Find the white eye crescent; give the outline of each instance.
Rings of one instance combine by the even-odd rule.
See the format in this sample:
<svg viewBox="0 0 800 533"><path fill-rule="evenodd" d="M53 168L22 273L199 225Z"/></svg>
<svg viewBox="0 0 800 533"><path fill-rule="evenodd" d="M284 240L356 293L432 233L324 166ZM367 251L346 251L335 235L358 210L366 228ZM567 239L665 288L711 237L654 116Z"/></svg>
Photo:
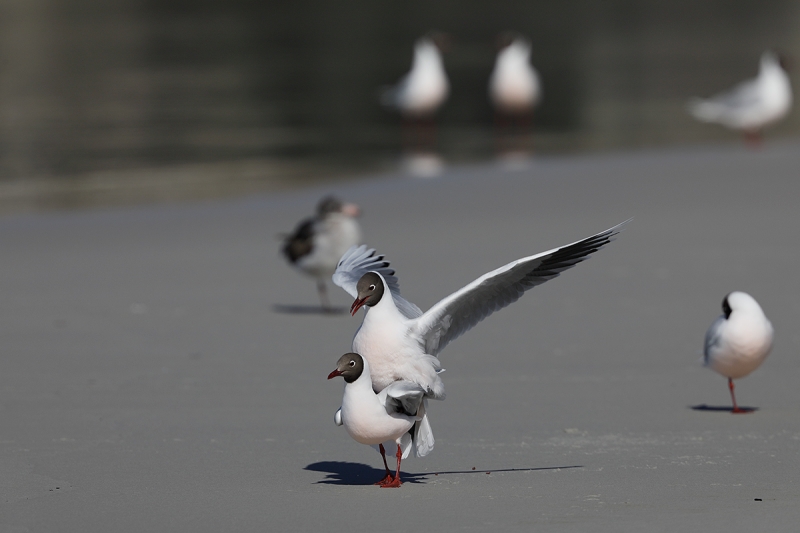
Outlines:
<svg viewBox="0 0 800 533"><path fill-rule="evenodd" d="M370 291L375 290L375 288L376 288L374 284L372 285L370 285L369 288Z"/></svg>
<svg viewBox="0 0 800 533"><path fill-rule="evenodd" d="M355 362L356 361L352 360L349 363L350 368L355 366Z"/></svg>

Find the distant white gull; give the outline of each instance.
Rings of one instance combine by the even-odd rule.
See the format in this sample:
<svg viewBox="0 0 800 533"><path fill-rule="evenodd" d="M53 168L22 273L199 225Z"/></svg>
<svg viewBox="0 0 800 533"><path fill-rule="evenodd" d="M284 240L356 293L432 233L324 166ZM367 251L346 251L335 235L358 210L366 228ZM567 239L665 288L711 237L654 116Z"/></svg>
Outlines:
<svg viewBox="0 0 800 533"><path fill-rule="evenodd" d="M380 101L385 105L397 109L404 115L417 118L432 115L446 100L449 94L450 88L439 46L437 42L437 35L421 37L415 43L411 69L394 87L384 90Z"/></svg>
<svg viewBox="0 0 800 533"><path fill-rule="evenodd" d="M435 152L436 137L434 115L447 99L450 91L450 84L444 68L441 50L448 39L442 33L431 33L415 41L411 70L394 86L384 89L381 96L381 103L387 107L397 110L402 116L403 143L405 150L423 155L422 160L412 156L408 162L408 169L412 175L423 177L433 177L441 172L441 161L431 152Z"/></svg>
<svg viewBox="0 0 800 533"><path fill-rule="evenodd" d="M330 308L327 296L326 281L333 273L343 253L351 247L360 243L361 237L361 230L356 218L361 212L356 204L344 204L335 197L327 196L318 203L316 216L300 222L293 233L285 238L282 250L288 261L300 271L315 278L322 307L327 310Z"/></svg>
<svg viewBox="0 0 800 533"><path fill-rule="evenodd" d="M729 294L725 297L722 304L723 314L714 321L706 333L704 348L704 364L728 379L729 388L733 405L732 413L743 413L751 411L738 408L735 397L733 380L745 377L759 367L771 351L773 340L773 328L757 301L747 293L737 291Z"/></svg>
<svg viewBox="0 0 800 533"><path fill-rule="evenodd" d="M336 423L343 425L350 436L359 443L377 446L382 456L387 475L375 484L384 487L397 487L401 486L400 473L401 459L407 458L414 443L417 456L423 456L431 450L420 441L426 438L430 430L419 424L425 413L425 390L417 384L406 381L395 381L376 394L373 390L368 362L357 353L347 353L338 360L336 369L328 375L328 380L341 375L346 380L341 409L336 414ZM396 472L393 476L386 462L384 442L392 448L396 445Z"/></svg>
<svg viewBox="0 0 800 533"><path fill-rule="evenodd" d="M353 350L370 363L372 387L376 391L381 391L396 381L408 381L418 384L424 389L426 398L444 399L445 393L440 374L442 370L437 354L448 344L494 312L516 301L526 291L558 276L562 272L581 262L613 240L626 222L569 245L517 260L486 274L437 303L424 314L419 308L401 297L397 279L384 258L365 246L354 247L343 256L332 280L355 298L351 308L352 315L363 306L367 311L353 341ZM420 421L428 426L426 413ZM430 447L434 443L431 434Z"/></svg>
<svg viewBox="0 0 800 533"><path fill-rule="evenodd" d="M748 141L752 143L760 143L763 128L785 117L790 111L792 104L792 90L788 75L781 64L781 59L773 52L766 52L761 56L759 72L756 78L742 82L728 91L707 99L693 99L689 105L689 111L697 119L704 122L717 123L732 129L743 131Z"/></svg>
<svg viewBox="0 0 800 533"><path fill-rule="evenodd" d="M531 47L530 42L519 35L512 37L502 36L504 47L498 52L493 70L489 80L489 92L490 98L496 110L501 113L513 115L530 113L539 102L541 98L541 89L539 75L530 63Z"/></svg>

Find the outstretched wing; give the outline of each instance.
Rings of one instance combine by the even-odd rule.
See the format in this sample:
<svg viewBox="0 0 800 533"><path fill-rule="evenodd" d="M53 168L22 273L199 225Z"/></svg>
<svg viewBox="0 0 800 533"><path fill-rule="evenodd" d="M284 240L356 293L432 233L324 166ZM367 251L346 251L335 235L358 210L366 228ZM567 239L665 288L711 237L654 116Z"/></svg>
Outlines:
<svg viewBox="0 0 800 533"><path fill-rule="evenodd" d="M365 245L351 247L342 257L332 277L333 282L342 288L355 299L358 295L357 284L361 277L368 272L377 272L383 277L395 301L396 306L407 318L415 318L422 315L421 310L415 305L402 298L400 294L399 283L394 270L390 267L390 263L384 259L384 255L377 255L375 249L369 248Z"/></svg>
<svg viewBox="0 0 800 533"><path fill-rule="evenodd" d="M569 245L517 260L484 275L436 304L411 325L410 333L422 341L426 353L435 356L449 343L494 312L505 307L519 299L524 292L560 275L564 271L585 260L592 254L612 241L630 219L605 231Z"/></svg>
<svg viewBox="0 0 800 533"><path fill-rule="evenodd" d="M385 404L388 414L399 413L416 417L425 394L425 389L418 384L408 381L395 381L381 391L381 395L385 394Z"/></svg>

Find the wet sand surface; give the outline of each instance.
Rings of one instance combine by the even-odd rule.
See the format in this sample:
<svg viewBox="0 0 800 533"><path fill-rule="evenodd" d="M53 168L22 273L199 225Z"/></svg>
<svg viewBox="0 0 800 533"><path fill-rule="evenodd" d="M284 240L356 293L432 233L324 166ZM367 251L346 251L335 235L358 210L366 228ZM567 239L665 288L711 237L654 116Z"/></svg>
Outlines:
<svg viewBox="0 0 800 533"><path fill-rule="evenodd" d="M0 374L0 530L13 532L268 531L792 531L800 520L800 356L798 264L800 144L789 140L754 151L738 146L566 158L540 158L516 170L500 164L452 168L433 181L390 174L344 185L203 203L10 216L0 219L2 370ZM611 246L484 321L441 353L448 399L429 405L437 447L428 458L404 460L402 489L372 487L383 471L379 455L332 424L343 383L324 379L347 350L361 317L318 314L314 282L293 272L280 257L277 235L290 230L329 191L362 205L365 240L385 254L397 270L404 295L424 309L480 275L511 260L581 239L633 216L634 220ZM725 379L699 365L704 334L731 290L745 290L757 298L777 330L774 351L759 370L736 384L740 405L758 408L752 415L732 415ZM349 296L331 285L335 304L349 307Z"/></svg>

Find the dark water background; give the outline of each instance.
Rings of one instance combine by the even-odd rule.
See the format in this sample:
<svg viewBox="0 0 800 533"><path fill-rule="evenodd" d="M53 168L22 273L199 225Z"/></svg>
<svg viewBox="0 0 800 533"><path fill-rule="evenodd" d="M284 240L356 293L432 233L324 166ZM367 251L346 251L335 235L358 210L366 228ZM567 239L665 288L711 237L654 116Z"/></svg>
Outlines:
<svg viewBox="0 0 800 533"><path fill-rule="evenodd" d="M737 136L720 128L695 123L684 111L687 97L708 95L756 73L759 54L772 46L788 53L800 69L800 2L793 0L670 0L436 2L189 0L3 0L0 4L0 178L78 175L82 173L254 159L371 168L396 158L401 146L398 118L377 104L378 88L395 82L409 67L413 39L433 28L451 33L455 44L444 60L452 83L452 96L440 113L439 148L446 160L461 161L492 157L492 115L485 91L498 32L514 28L533 41L533 62L542 75L545 96L536 118L535 146L539 153L569 152L731 140ZM800 130L797 111L769 132L773 137L796 136Z"/></svg>

